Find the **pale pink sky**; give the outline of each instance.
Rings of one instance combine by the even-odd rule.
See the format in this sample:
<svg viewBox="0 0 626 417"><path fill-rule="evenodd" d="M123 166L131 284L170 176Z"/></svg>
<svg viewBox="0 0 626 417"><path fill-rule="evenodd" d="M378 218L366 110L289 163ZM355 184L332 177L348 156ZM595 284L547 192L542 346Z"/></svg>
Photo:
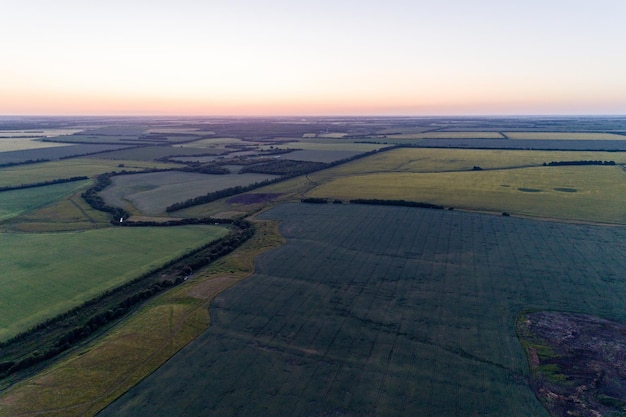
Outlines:
<svg viewBox="0 0 626 417"><path fill-rule="evenodd" d="M17 115L37 114L204 115L312 115L579 114L626 114L626 27L621 20L626 14L626 4L620 0L575 1L535 0L514 3L490 0L462 1L344 0L308 2L286 1L181 0L176 2L138 0L98 2L70 0L6 0L0 19L0 114Z"/></svg>

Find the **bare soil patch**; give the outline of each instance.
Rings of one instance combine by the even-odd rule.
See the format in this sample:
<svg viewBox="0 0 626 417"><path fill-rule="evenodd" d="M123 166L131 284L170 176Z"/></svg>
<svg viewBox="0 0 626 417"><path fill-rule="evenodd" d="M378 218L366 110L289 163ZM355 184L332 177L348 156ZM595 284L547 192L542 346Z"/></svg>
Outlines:
<svg viewBox="0 0 626 417"><path fill-rule="evenodd" d="M536 395L552 416L626 416L626 324L614 322L594 316L571 313L549 312L529 313L518 321L517 328L520 340L526 351L531 372L531 385Z"/></svg>

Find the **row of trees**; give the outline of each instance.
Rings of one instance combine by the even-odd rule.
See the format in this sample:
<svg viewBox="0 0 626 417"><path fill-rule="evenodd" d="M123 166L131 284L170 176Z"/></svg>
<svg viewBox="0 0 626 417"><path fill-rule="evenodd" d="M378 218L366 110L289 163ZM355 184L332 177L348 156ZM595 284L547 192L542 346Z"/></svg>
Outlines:
<svg viewBox="0 0 626 417"><path fill-rule="evenodd" d="M97 210L109 213L112 215L114 222L118 219L126 219L130 214L122 208L110 206L104 202L104 199L98 194L112 183L111 177L116 173L105 173L96 177L96 183L81 195L84 200L93 208Z"/></svg>
<svg viewBox="0 0 626 417"><path fill-rule="evenodd" d="M90 178L86 176L74 176L76 177L65 178L46 181L34 183L17 185L18 186L8 186L0 187L0 192L39 187L58 184L77 181L86 180Z"/></svg>
<svg viewBox="0 0 626 417"><path fill-rule="evenodd" d="M582 160L578 161L552 161L548 163L543 162L543 166L567 166L590 165L616 165L615 161L588 160Z"/></svg>
<svg viewBox="0 0 626 417"><path fill-rule="evenodd" d="M228 220L222 219L221 222L230 224L236 227L228 235L192 251L136 278L129 282L106 292L65 313L41 323L31 329L16 336L0 345L3 350L20 351L11 345L31 346L32 339L40 339L42 331L54 335L53 339L26 355L21 352L19 359L0 362L0 375L6 376L27 368L54 357L89 337L112 322L124 316L140 303L184 281L190 272L204 266L236 249L240 245L254 235L255 230L252 224L245 220ZM207 223L218 219L196 219ZM160 280L164 274L172 277L172 279ZM188 219L190 225L195 219Z"/></svg>
<svg viewBox="0 0 626 417"><path fill-rule="evenodd" d="M349 201L352 204L358 204L381 205L402 206L423 208L438 209L444 209L443 206L430 203L422 202L418 202L402 200L378 199L354 199Z"/></svg>

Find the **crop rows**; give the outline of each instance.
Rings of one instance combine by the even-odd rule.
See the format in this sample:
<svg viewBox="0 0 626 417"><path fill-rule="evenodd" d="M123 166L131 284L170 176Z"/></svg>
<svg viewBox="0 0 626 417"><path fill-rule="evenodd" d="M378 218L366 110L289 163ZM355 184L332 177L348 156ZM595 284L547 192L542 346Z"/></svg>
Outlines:
<svg viewBox="0 0 626 417"><path fill-rule="evenodd" d="M516 316L525 309L555 309L585 312L623 320L626 283L620 273L626 266L623 256L626 231L622 228L598 228L447 211L394 207L301 204L281 206L264 215L273 220L280 219L288 244L256 260L258 274L215 299L212 309L212 328L157 372L101 414L105 415L290 415L424 415L547 416L528 386L526 360L513 329ZM604 251L604 262L597 262L592 255Z"/></svg>

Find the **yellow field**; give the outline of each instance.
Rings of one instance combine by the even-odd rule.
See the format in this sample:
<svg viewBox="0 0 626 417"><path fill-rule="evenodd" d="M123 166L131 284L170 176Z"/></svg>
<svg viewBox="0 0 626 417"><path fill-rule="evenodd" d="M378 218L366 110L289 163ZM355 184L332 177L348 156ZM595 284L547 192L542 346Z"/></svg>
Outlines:
<svg viewBox="0 0 626 417"><path fill-rule="evenodd" d="M626 224L626 173L618 166L578 166L574 167L541 167L503 170L429 173L382 173L358 175L334 179L313 189L306 196L346 199L363 198L396 199L434 203L449 207L500 212L541 217L600 222Z"/></svg>
<svg viewBox="0 0 626 417"><path fill-rule="evenodd" d="M605 133L584 133L576 132L578 133L556 132L503 132L511 139L547 140L626 140L626 136L617 134Z"/></svg>
<svg viewBox="0 0 626 417"><path fill-rule="evenodd" d="M611 160L619 164L626 164L626 153L614 152L535 151L450 149L402 148L376 154L369 157L344 164L322 172L309 175L312 180L319 182L339 176L354 175L379 172L439 172L472 169L475 165L485 169L517 167L541 164L552 161Z"/></svg>

